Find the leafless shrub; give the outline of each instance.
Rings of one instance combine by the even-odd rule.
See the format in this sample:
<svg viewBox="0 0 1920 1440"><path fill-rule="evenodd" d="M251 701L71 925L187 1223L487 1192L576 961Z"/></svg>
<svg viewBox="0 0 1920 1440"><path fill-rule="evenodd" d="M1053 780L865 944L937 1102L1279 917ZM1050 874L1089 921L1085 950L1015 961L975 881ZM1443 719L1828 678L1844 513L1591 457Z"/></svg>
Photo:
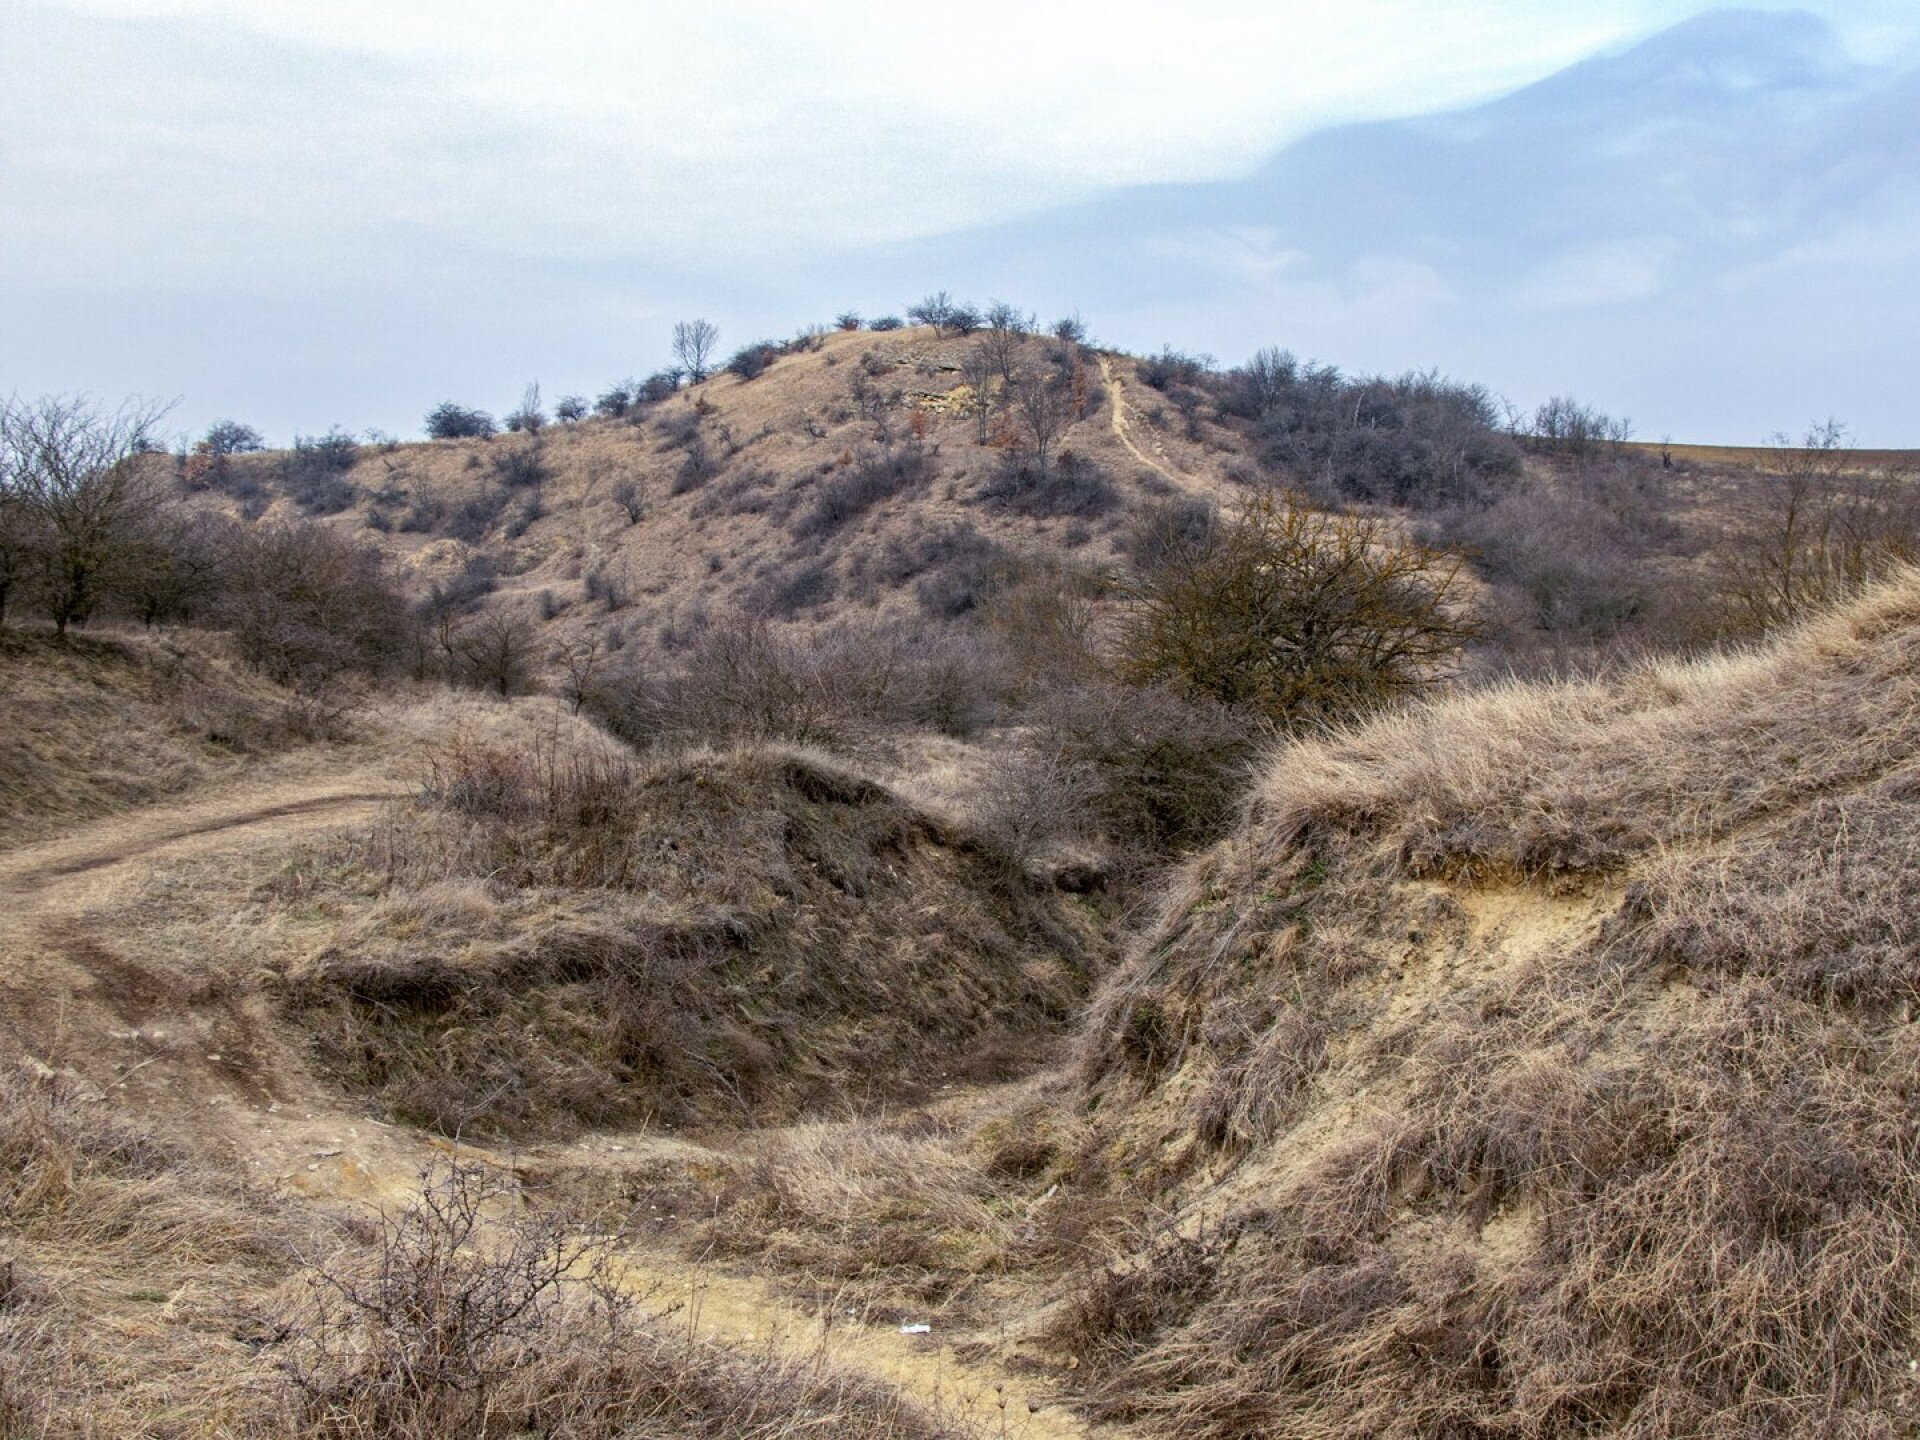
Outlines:
<svg viewBox="0 0 1920 1440"><path fill-rule="evenodd" d="M526 691L531 681L533 638L527 623L519 617L495 609L462 620L442 622L437 637L448 678L459 684L491 691L503 699Z"/></svg>
<svg viewBox="0 0 1920 1440"><path fill-rule="evenodd" d="M388 674L406 662L418 630L407 603L376 552L342 538L337 532L309 522L255 529L237 537L216 615L233 633L243 659L270 677L308 693L320 693L348 673Z"/></svg>
<svg viewBox="0 0 1920 1440"><path fill-rule="evenodd" d="M863 448L851 461L815 484L813 504L794 518L792 529L797 538L810 538L834 534L883 502L926 486L934 474L938 450L915 439Z"/></svg>
<svg viewBox="0 0 1920 1440"><path fill-rule="evenodd" d="M792 620L804 612L822 607L835 597L839 587L837 574L831 561L817 558L802 560L790 566L774 568L764 574L748 596L748 607L752 613L774 619Z"/></svg>
<svg viewBox="0 0 1920 1440"><path fill-rule="evenodd" d="M495 475L508 490L537 489L547 480L548 472L541 448L537 440L526 443L505 443L489 452Z"/></svg>
<svg viewBox="0 0 1920 1440"><path fill-rule="evenodd" d="M418 1197L384 1224L364 1273L343 1266L316 1271L308 1314L293 1322L297 1341L280 1364L301 1395L304 1422L321 1435L450 1437L563 1422L572 1430L590 1415L602 1433L619 1428L616 1395L574 1392L538 1403L545 1386L526 1384L530 1368L569 1369L612 1359L633 1307L611 1282L612 1258L604 1247L570 1239L553 1220L489 1221L487 1211L513 1202L506 1188L478 1166L449 1163L425 1175Z"/></svg>
<svg viewBox="0 0 1920 1440"><path fill-rule="evenodd" d="M1142 682L1162 682L1231 706L1251 706L1283 725L1349 716L1415 692L1445 670L1474 629L1457 600L1458 563L1440 553L1390 537L1377 519L1314 512L1290 500L1261 497L1234 524L1217 526L1138 583L1123 646L1126 672Z"/></svg>
<svg viewBox="0 0 1920 1440"><path fill-rule="evenodd" d="M1189 699L1161 689L1090 683L1041 692L1025 712L1037 749L1081 777L1080 808L1117 848L1158 860L1209 844L1224 834L1245 791L1261 732L1256 724L1213 701Z"/></svg>
<svg viewBox="0 0 1920 1440"><path fill-rule="evenodd" d="M480 1167L453 1162L427 1172L417 1197L397 1215L385 1217L369 1257L343 1256L315 1270L305 1311L293 1315L281 1367L296 1394L290 1418L300 1434L338 1439L467 1440L502 1434L564 1434L582 1440L647 1440L668 1435L733 1440L822 1429L867 1440L931 1440L936 1427L896 1396L837 1374L822 1360L731 1352L670 1333L663 1317L647 1316L621 1287L618 1260L604 1240L574 1239L552 1218L503 1216L519 1199Z"/></svg>
<svg viewBox="0 0 1920 1440"><path fill-rule="evenodd" d="M1065 517L1096 519L1112 513L1121 503L1121 495L1102 466L1091 458L1069 450L1061 452L1050 468L1041 468L1027 455L1009 452L978 490L982 500L1015 513L1038 518Z"/></svg>
<svg viewBox="0 0 1920 1440"><path fill-rule="evenodd" d="M632 479L624 479L615 483L609 496L625 515L629 524L636 524L646 517L646 499L643 483Z"/></svg>
<svg viewBox="0 0 1920 1440"><path fill-rule="evenodd" d="M1837 421L1811 428L1797 447L1778 436L1772 460L1742 498L1742 512L1733 534L1714 548L1716 586L1729 631L1749 635L1793 621L1857 593L1872 581L1920 557L1920 497L1910 477L1871 469L1854 460Z"/></svg>
<svg viewBox="0 0 1920 1440"><path fill-rule="evenodd" d="M1481 387L1457 384L1434 373L1413 373L1396 378L1343 376L1336 368L1299 362L1287 352L1263 351L1247 366L1230 373L1218 385L1221 411L1250 420L1263 463L1285 483L1331 503L1376 502L1421 509L1482 505L1505 490L1520 469L1518 447L1500 428L1501 418L1493 398Z"/></svg>

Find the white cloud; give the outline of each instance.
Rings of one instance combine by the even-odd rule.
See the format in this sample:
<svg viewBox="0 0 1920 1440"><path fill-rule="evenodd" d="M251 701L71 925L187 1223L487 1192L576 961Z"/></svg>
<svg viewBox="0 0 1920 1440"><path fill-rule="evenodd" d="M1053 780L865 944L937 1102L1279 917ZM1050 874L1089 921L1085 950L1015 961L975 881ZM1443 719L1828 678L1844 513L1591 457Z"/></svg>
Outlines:
<svg viewBox="0 0 1920 1440"><path fill-rule="evenodd" d="M1663 238L1651 238L1578 248L1539 264L1522 277L1512 293L1514 302L1524 308L1547 310L1599 306L1646 298L1660 292L1677 246Z"/></svg>
<svg viewBox="0 0 1920 1440"><path fill-rule="evenodd" d="M449 226L499 248L581 254L664 247L678 253L923 235L1123 182L1231 175L1294 135L1331 120L1447 105L1524 80L1684 11L1676 0L1578 1L1544 12L1516 0L1436 7L1409 0L1168 6L1143 0L982 0L964 7L720 0L685 6L578 1L539 9L487 0L68 0L27 9L78 23L17 27L17 66L42 82L0 106L9 128L84 165L99 181L140 195L150 184L191 182L204 209L253 213L302 193ZM217 171L235 165L273 176L263 191L220 186ZM190 55L185 75L153 60L171 42ZM68 102L106 91L107 115Z"/></svg>
<svg viewBox="0 0 1920 1440"><path fill-rule="evenodd" d="M985 0L945 7L852 0L708 0L688 5L570 0L539 8L499 0L6 0L0 19L0 328L11 340L0 387L252 388L266 420L268 357L300 362L299 402L332 387L310 427L341 417L398 426L441 372L450 346L474 375L492 364L519 378L518 347L625 371L660 362L626 336L666 314L711 312L735 330L809 319L783 279L808 260L839 266L848 248L999 220L1136 181L1220 179L1244 172L1290 139L1333 121L1420 113L1494 94L1693 13L1698 0L1461 0L1200 0ZM1271 233L1248 229L1185 237L1185 256L1258 291L1274 318L1326 316L1324 351L1377 334L1383 355L1414 350L1410 318L1456 308L1444 267L1360 260L1374 239L1305 261ZM1658 281L1658 259L1600 249L1530 278L1540 305L1637 294ZM1892 56L1920 35L1910 0L1815 0L1851 41ZM840 304L860 300L863 277L835 272ZM233 337L256 314L276 332Z"/></svg>

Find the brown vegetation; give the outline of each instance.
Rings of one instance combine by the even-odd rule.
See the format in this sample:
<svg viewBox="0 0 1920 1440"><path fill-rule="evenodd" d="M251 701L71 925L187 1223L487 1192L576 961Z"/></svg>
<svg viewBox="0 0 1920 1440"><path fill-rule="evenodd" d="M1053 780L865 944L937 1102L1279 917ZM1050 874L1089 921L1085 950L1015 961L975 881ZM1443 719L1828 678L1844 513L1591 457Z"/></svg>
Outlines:
<svg viewBox="0 0 1920 1440"><path fill-rule="evenodd" d="M451 1133L523 1134L556 1126L768 1120L840 1102L895 1103L953 1077L989 1080L1032 1061L1037 1045L1062 1029L1100 959L1098 914L1034 888L985 838L918 810L875 782L802 750L760 748L639 760L607 742L552 740L528 754L460 740L435 760L419 799L341 856L338 887L368 894L328 946L287 974L285 1003L340 1082L376 1094L395 1116Z"/></svg>
<svg viewBox="0 0 1920 1440"><path fill-rule="evenodd" d="M0 738L0 845L17 844L47 834L56 827L231 777L251 759L332 730L307 705L226 658L223 645L207 636L86 636L61 646L46 632L0 633L0 689L8 713Z"/></svg>
<svg viewBox="0 0 1920 1440"><path fill-rule="evenodd" d="M1247 830L1190 870L1178 900L1097 1004L1082 1056L1096 1121L1176 1218L1083 1288L1055 1332L1090 1365L1089 1402L1179 1435L1478 1433L1684 1435L1892 1434L1916 1395L1910 1361L1920 1302L1910 1283L1920 1224L1911 1124L1916 976L1904 893L1915 883L1910 724L1920 585L1911 575L1759 656L1647 669L1617 684L1505 689L1286 751L1265 780Z"/></svg>

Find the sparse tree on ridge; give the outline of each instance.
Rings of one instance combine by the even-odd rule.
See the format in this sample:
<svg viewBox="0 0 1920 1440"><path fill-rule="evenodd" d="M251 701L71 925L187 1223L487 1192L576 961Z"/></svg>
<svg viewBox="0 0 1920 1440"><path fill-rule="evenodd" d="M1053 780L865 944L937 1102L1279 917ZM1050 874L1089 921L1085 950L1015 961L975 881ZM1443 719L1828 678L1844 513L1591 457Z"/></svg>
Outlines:
<svg viewBox="0 0 1920 1440"><path fill-rule="evenodd" d="M210 426L201 442L206 448L206 453L217 456L257 452L264 448L263 438L254 427L231 420L220 420Z"/></svg>
<svg viewBox="0 0 1920 1440"><path fill-rule="evenodd" d="M507 430L535 434L545 425L547 418L543 406L540 384L536 381L528 384L518 408L507 415L505 421Z"/></svg>
<svg viewBox="0 0 1920 1440"><path fill-rule="evenodd" d="M907 310L907 317L912 323L930 325L938 336L942 335L949 323L955 305L949 292L942 290L928 295Z"/></svg>
<svg viewBox="0 0 1920 1440"><path fill-rule="evenodd" d="M705 318L676 322L673 332L672 353L692 383L701 383L712 373L712 362L719 336L719 329Z"/></svg>
<svg viewBox="0 0 1920 1440"><path fill-rule="evenodd" d="M491 438L496 432L497 426L492 415L484 411L466 407L449 400L441 403L428 413L424 421L425 432L432 439Z"/></svg>

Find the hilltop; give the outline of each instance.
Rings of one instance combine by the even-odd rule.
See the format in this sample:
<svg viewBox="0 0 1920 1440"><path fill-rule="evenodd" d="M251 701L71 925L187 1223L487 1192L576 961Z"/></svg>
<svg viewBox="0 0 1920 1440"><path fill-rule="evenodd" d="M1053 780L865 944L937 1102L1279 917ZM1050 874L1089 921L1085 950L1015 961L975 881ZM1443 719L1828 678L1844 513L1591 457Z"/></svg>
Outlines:
<svg viewBox="0 0 1920 1440"><path fill-rule="evenodd" d="M981 340L916 327L886 333L829 331L770 359L751 379L726 371L620 416L544 426L538 433L354 449L325 478L303 486L304 472L278 455L229 457L208 485L256 515L333 514L335 525L364 527L423 592L467 586L492 593L491 603L571 636L592 629L649 643L686 644L712 615L739 612L798 622L862 614L946 619L972 608L1011 566L1072 564L1096 573L1120 567L1130 522L1152 503L1177 497L1217 505L1232 497L1227 471L1238 455L1169 429L1166 398L1139 381L1135 364L1036 335L1009 337L1004 367L970 379L965 366ZM1045 475L1035 460L1032 428L1006 394L1022 370L1048 381Z"/></svg>

